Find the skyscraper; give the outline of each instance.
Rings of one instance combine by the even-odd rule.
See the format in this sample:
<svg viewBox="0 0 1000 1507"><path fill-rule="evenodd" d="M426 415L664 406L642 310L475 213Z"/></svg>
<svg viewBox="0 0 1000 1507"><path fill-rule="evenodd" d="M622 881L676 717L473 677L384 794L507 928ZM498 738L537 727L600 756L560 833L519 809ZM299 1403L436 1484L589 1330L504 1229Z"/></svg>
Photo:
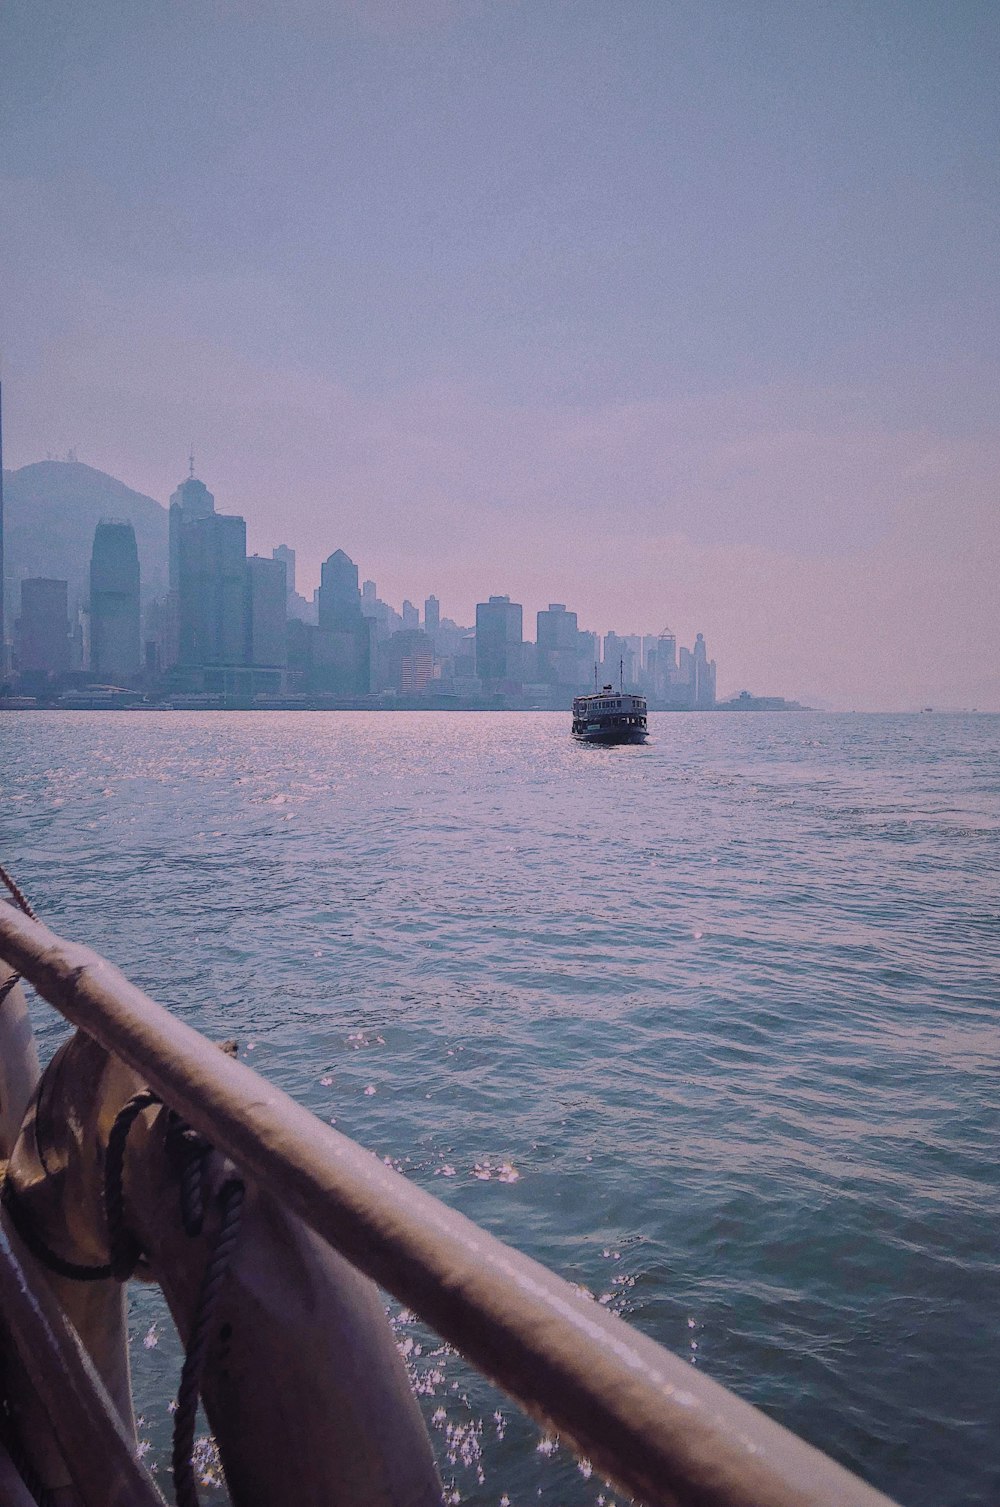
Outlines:
<svg viewBox="0 0 1000 1507"><path fill-rule="evenodd" d="M319 626L315 646L313 677L316 688L344 696L366 695L371 687L371 650L374 621L363 615L358 580L358 568L343 550L338 549L322 564L318 603Z"/></svg>
<svg viewBox="0 0 1000 1507"><path fill-rule="evenodd" d="M138 553L133 525L125 522L100 521L95 531L90 569L90 668L95 675L110 681L128 680L139 672L140 664L140 577Z"/></svg>
<svg viewBox="0 0 1000 1507"><path fill-rule="evenodd" d="M522 606L511 602L508 595L490 597L488 602L476 604L476 673L485 686L495 688L502 682L520 683L523 672L522 628Z"/></svg>
<svg viewBox="0 0 1000 1507"><path fill-rule="evenodd" d="M287 660L287 613L286 564L276 553L270 560L254 555L247 560L246 662L253 667L283 668Z"/></svg>
<svg viewBox="0 0 1000 1507"><path fill-rule="evenodd" d="M319 591L319 626L321 630L341 630L354 628L361 616L361 603L358 582L358 568L342 549L337 549L321 566L321 583Z"/></svg>
<svg viewBox="0 0 1000 1507"><path fill-rule="evenodd" d="M436 596L431 595L425 599L424 608L424 628L427 633L433 635L438 629L440 625L440 604Z"/></svg>
<svg viewBox="0 0 1000 1507"><path fill-rule="evenodd" d="M415 631L419 629L419 610L413 603L408 600L404 600L402 607L402 626L404 631Z"/></svg>
<svg viewBox="0 0 1000 1507"><path fill-rule="evenodd" d="M579 678L579 636L576 612L568 612L564 604L551 603L546 611L539 611L537 615L537 654L539 678L548 684L573 685Z"/></svg>
<svg viewBox="0 0 1000 1507"><path fill-rule="evenodd" d="M203 482L194 477L192 456L190 474L179 485L170 498L169 517L169 590L180 592L180 534L183 523L212 515L215 511L215 499Z"/></svg>
<svg viewBox="0 0 1000 1507"><path fill-rule="evenodd" d="M246 644L246 525L243 517L217 514L213 511L209 514L185 518L179 530L179 663L186 668L233 666L245 664Z"/></svg>
<svg viewBox="0 0 1000 1507"><path fill-rule="evenodd" d="M284 562L286 575L286 596L293 596L296 592L296 551L287 545L279 545L272 550L272 559Z"/></svg>
<svg viewBox="0 0 1000 1507"><path fill-rule="evenodd" d="M70 651L68 609L68 583L63 580L44 578L29 578L21 581L21 610L16 626L17 667L22 674L58 675L66 672L69 667Z"/></svg>
<svg viewBox="0 0 1000 1507"><path fill-rule="evenodd" d="M716 695L716 666L714 661L709 661L703 634L698 632L691 656L692 684L692 694L693 704L699 708L710 708L715 705Z"/></svg>
<svg viewBox="0 0 1000 1507"><path fill-rule="evenodd" d="M636 685L638 677L635 652L628 637L610 631L604 638L604 675L616 688L621 677L626 685Z"/></svg>
<svg viewBox="0 0 1000 1507"><path fill-rule="evenodd" d="M3 485L2 412L2 383L0 383L0 680L6 675L8 662L6 647L7 643L6 634L4 572L5 568L4 549L4 508Z"/></svg>

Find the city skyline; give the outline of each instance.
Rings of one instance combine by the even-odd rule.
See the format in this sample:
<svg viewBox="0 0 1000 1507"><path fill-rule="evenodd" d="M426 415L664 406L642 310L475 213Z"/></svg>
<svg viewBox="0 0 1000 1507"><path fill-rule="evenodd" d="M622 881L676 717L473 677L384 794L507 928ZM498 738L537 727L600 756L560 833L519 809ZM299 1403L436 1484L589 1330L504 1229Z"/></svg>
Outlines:
<svg viewBox="0 0 1000 1507"><path fill-rule="evenodd" d="M838 707L1000 706L1000 616L994 607L1000 548L997 306L994 291L1000 12L990 4L694 7L641 0L544 8L459 0L396 7L372 0L214 8L179 6L126 16L107 0L85 7L11 0L0 20L9 83L0 107L7 162L0 244L6 293L7 465L70 450L158 499L169 497L190 439L203 474L219 478L220 506L247 517L251 550L294 533L303 579L313 578L335 536L397 602L435 590L467 621L481 592L496 589L535 609L565 599L594 622L660 625L707 630L736 686L754 678Z"/></svg>
<svg viewBox="0 0 1000 1507"><path fill-rule="evenodd" d="M308 608L313 612L324 566L329 565L330 557L322 562L313 579L303 579L299 550L286 542L269 546L263 542L256 551L251 549L242 515L233 515L216 508L216 496L195 472L195 456L190 454L187 473L170 492L169 504L157 504L169 521L167 553L163 563L162 582L175 592L179 589L180 538L176 521L180 509L184 507L198 518L226 519L240 531L240 548L246 550L248 557L258 558L263 548L269 558L280 559L284 564L290 581L289 598L297 597L297 604L288 608L292 618ZM590 624L587 630L602 641L607 634L633 638L649 638L665 632L676 637L686 634L683 626L679 634L672 620L661 622L656 626L625 621L624 616L611 625ZM476 603L465 611L446 602L444 616L468 632L475 631ZM523 611L525 629L540 615L546 616L553 603L551 590L538 603L517 604ZM401 627L423 626L418 607L404 597L400 605L392 609L402 618ZM17 608L17 587L24 574L23 568L20 577L8 576L7 585L14 588L9 605L7 630L9 640ZM433 602L436 613L441 612L441 603L432 590L426 593L411 588L411 594L426 605ZM148 580L143 583L143 599L151 601L161 577L157 572L152 588ZM86 607L89 594L86 585L78 587L76 606ZM47 464L80 466L85 464L75 454L64 462L48 459ZM375 581L365 579L363 596L375 587ZM102 526L119 522L109 515L102 519ZM534 642L529 632L525 631L524 642ZM688 636L700 636L700 630L692 628ZM351 561L356 575L363 567ZM586 617L586 612L572 611L570 615ZM488 593L485 586L478 594L481 598ZM338 547L336 554L346 553ZM562 611L566 604L557 604Z"/></svg>
<svg viewBox="0 0 1000 1507"><path fill-rule="evenodd" d="M15 551L7 584L19 586L20 610L13 623L8 686L27 704L77 704L92 694L136 694L159 703L175 698L222 697L225 704L282 705L309 698L346 703L395 704L400 699L418 704L558 708L598 677L644 692L662 709L712 710L716 705L717 672L701 631L689 650L668 627L654 635L580 628L577 613L553 601L535 614L536 637L525 631L523 608L506 594L493 594L476 605L474 628L442 615L440 599L431 593L421 608L406 598L399 609L379 597L375 580L361 580L358 565L339 547L326 558L311 601L298 590L297 551L285 542L273 547L269 557L248 553L246 519L217 510L215 495L196 474L193 454L187 474L172 493L158 550L145 541L150 578L142 580L138 539L131 521L97 518L87 578L65 548L40 555L41 567L54 571L62 560L74 581L30 574Z"/></svg>

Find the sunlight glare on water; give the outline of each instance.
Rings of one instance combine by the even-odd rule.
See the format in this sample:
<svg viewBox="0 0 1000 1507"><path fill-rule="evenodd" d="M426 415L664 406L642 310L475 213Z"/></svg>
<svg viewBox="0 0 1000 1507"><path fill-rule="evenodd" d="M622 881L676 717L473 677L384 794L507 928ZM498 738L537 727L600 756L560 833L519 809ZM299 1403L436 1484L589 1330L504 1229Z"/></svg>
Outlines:
<svg viewBox="0 0 1000 1507"><path fill-rule="evenodd" d="M51 926L106 953L140 985L211 1037L237 1036L243 1060L396 1167L912 1507L1000 1501L1000 1436L994 1348L1000 1316L997 964L1000 957L1000 718L662 714L645 748L578 747L558 714L0 714L3 858ZM521 1416L410 1315L391 1313L426 1412L450 1501L517 1506L536 1500L597 1507L614 1499L599 1478ZM134 1365L149 1459L165 1474L179 1354L157 1296L133 1288ZM63 1032L41 1005L35 1013L46 1053Z"/></svg>

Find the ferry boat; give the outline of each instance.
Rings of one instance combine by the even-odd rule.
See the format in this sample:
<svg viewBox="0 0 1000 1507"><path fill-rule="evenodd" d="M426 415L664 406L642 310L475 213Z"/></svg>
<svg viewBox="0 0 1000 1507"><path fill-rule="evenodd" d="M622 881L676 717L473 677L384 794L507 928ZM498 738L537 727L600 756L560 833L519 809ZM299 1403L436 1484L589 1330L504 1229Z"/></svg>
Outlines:
<svg viewBox="0 0 1000 1507"><path fill-rule="evenodd" d="M625 693L621 688L616 692L609 683L593 693L574 698L572 732L581 741L605 744L638 743L645 741L647 734L647 704L644 696L634 693Z"/></svg>

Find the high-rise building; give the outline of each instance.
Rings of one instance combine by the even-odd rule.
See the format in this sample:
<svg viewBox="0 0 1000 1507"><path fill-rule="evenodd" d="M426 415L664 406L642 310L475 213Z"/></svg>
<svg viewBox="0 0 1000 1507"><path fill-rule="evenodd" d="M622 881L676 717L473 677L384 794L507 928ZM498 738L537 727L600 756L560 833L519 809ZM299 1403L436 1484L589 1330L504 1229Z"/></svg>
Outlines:
<svg viewBox="0 0 1000 1507"><path fill-rule="evenodd" d="M18 668L22 674L58 675L66 672L70 662L70 648L68 606L68 583L63 580L44 578L29 578L21 581L21 606L15 632Z"/></svg>
<svg viewBox="0 0 1000 1507"><path fill-rule="evenodd" d="M337 549L322 565L318 604L320 630L333 630L354 628L361 616L361 602L358 581L358 568L342 549Z"/></svg>
<svg viewBox="0 0 1000 1507"><path fill-rule="evenodd" d="M185 519L179 531L179 663L186 668L239 666L245 663L247 570L246 565L246 525L243 517L212 513Z"/></svg>
<svg viewBox="0 0 1000 1507"><path fill-rule="evenodd" d="M413 603L408 600L404 600L402 607L402 626L404 631L415 631L419 629L419 610Z"/></svg>
<svg viewBox="0 0 1000 1507"><path fill-rule="evenodd" d="M128 522L100 521L95 531L90 568L90 669L96 676L109 681L127 680L138 674L141 663L140 628L140 570L134 527Z"/></svg>
<svg viewBox="0 0 1000 1507"><path fill-rule="evenodd" d="M404 695L417 695L434 681L434 655L432 641L423 630L401 629L379 646L379 676L380 688L395 691Z"/></svg>
<svg viewBox="0 0 1000 1507"><path fill-rule="evenodd" d="M620 677L629 687L637 684L638 677L635 651L628 637L610 631L604 638L604 654L603 661L605 678L617 687Z"/></svg>
<svg viewBox="0 0 1000 1507"><path fill-rule="evenodd" d="M576 613L568 612L564 604L550 603L547 610L537 612L537 660L539 678L546 683L569 686L575 684L579 678L579 633Z"/></svg>
<svg viewBox="0 0 1000 1507"><path fill-rule="evenodd" d="M284 668L287 660L287 615L286 562L276 554L269 559L254 555L247 560L246 663L256 667Z"/></svg>
<svg viewBox="0 0 1000 1507"><path fill-rule="evenodd" d="M0 383L0 681L6 676L8 665L5 608L5 580L3 466L2 427L2 383Z"/></svg>
<svg viewBox="0 0 1000 1507"><path fill-rule="evenodd" d="M286 577L286 596L292 596L296 594L296 551L287 545L279 545L272 550L272 559L284 562Z"/></svg>
<svg viewBox="0 0 1000 1507"><path fill-rule="evenodd" d="M343 550L338 549L322 564L318 603L318 634L315 642L313 676L315 687L338 695L355 696L367 694L371 687L371 651L374 622L363 614L358 581L358 568Z"/></svg>
<svg viewBox="0 0 1000 1507"><path fill-rule="evenodd" d="M581 683L591 684L596 678L597 667L600 659L600 642L599 635L589 630L580 630L578 634L578 650L581 678Z"/></svg>
<svg viewBox="0 0 1000 1507"><path fill-rule="evenodd" d="M710 708L715 705L716 695L716 666L714 661L709 661L703 634L698 632L691 656L691 669L692 673L691 688L693 705L699 708Z"/></svg>
<svg viewBox="0 0 1000 1507"><path fill-rule="evenodd" d="M364 580L361 593L362 611L365 616L372 617L377 616L377 590L376 583L371 580Z"/></svg>
<svg viewBox="0 0 1000 1507"><path fill-rule="evenodd" d="M215 514L215 499L203 482L194 477L192 456L189 476L182 481L170 498L169 511L169 590L180 592L180 537L182 526L186 522Z"/></svg>
<svg viewBox="0 0 1000 1507"><path fill-rule="evenodd" d="M502 682L520 683L523 672L522 626L522 606L511 602L509 596L490 596L488 602L476 604L476 673L485 686L495 689Z"/></svg>
<svg viewBox="0 0 1000 1507"><path fill-rule="evenodd" d="M425 599L424 608L424 628L427 633L433 635L440 628L440 604L436 596L430 595Z"/></svg>
<svg viewBox="0 0 1000 1507"><path fill-rule="evenodd" d="M649 693L658 701L671 701L673 685L678 678L676 636L667 628L655 638L648 637L645 641L645 658L644 662L645 684Z"/></svg>

